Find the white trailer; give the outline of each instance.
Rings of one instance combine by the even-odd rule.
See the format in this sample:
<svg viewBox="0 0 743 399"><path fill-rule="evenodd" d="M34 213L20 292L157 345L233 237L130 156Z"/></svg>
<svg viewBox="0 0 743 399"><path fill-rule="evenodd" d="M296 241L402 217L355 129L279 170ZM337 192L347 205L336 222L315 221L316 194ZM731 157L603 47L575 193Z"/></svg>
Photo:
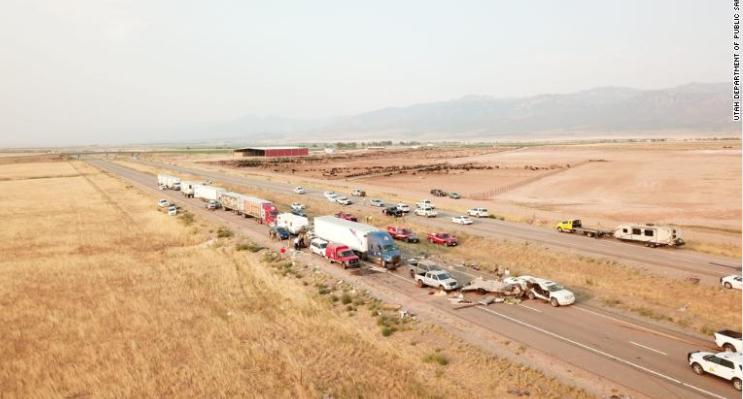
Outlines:
<svg viewBox="0 0 743 399"><path fill-rule="evenodd" d="M330 242L342 243L351 249L363 253L367 252L369 246L368 239L369 233L380 231L377 227L341 219L334 216L323 216L314 218L314 235Z"/></svg>
<svg viewBox="0 0 743 399"><path fill-rule="evenodd" d="M653 224L636 225L634 224L625 224L617 226L613 235L618 240L627 241L640 242L649 247L668 246L679 246L684 245L681 230L668 226L657 226Z"/></svg>
<svg viewBox="0 0 743 399"><path fill-rule="evenodd" d="M363 224L342 219L331 215L314 218L314 235L332 243L338 243L343 244L359 254L362 259L369 260L380 263L384 267L395 267L400 263L401 254L390 235L386 232L369 225Z"/></svg>
<svg viewBox="0 0 743 399"><path fill-rule="evenodd" d="M181 181L180 186L180 190L184 196L188 197L189 198L193 198L194 196L194 191L196 184L195 182L189 181Z"/></svg>
<svg viewBox="0 0 743 399"><path fill-rule="evenodd" d="M309 222L308 218L296 215L289 213L282 213L277 216L276 223L276 227L282 227L286 228L289 232L296 235L300 233L300 232L309 228Z"/></svg>
<svg viewBox="0 0 743 399"><path fill-rule="evenodd" d="M158 174L157 179L158 177L158 184L159 186L174 190L180 190L180 184L181 182L179 178L170 175Z"/></svg>
<svg viewBox="0 0 743 399"><path fill-rule="evenodd" d="M195 184L194 189L193 198L199 198L205 201L211 201L209 200L217 201L220 193L226 192L226 190L215 186L199 184Z"/></svg>

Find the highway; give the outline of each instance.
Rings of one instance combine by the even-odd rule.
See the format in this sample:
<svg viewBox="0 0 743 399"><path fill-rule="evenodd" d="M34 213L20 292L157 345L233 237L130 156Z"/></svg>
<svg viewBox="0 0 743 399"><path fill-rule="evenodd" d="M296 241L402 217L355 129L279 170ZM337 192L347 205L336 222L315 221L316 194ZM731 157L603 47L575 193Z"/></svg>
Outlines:
<svg viewBox="0 0 743 399"><path fill-rule="evenodd" d="M681 248L648 248L641 245L610 239L598 239L563 233L559 233L554 230L522 224L488 219L475 219L474 225L460 226L450 223L449 218L454 215L439 209L439 218L419 218L418 223L449 231L461 231L490 238L507 239L514 242L522 242L539 243L552 249L567 250L589 256L612 259L628 265L643 268L660 275L675 277L698 276L704 284L717 285L720 277L741 272L741 260L695 252ZM238 176L156 162L139 160L130 160L145 165L200 176L204 178L237 186L264 189L293 196L293 185L278 182L268 181L263 179ZM324 199L322 191L308 189L306 195L315 198ZM358 208L360 204L354 204L348 209Z"/></svg>
<svg viewBox="0 0 743 399"><path fill-rule="evenodd" d="M592 375L599 380L605 380L630 392L636 392L654 398L740 398L740 393L736 392L730 383L711 376L699 376L693 373L686 361L687 353L696 350L713 350L713 339L703 340L646 323L626 318L580 303L567 307L554 308L540 301L526 301L519 305L496 304L455 310L446 297L428 295L428 290L417 288L402 267L393 272L381 271L377 268L363 267L366 271L351 272L329 264L321 258L304 252L300 259L377 293L382 292L395 297L407 308L423 317L426 322L437 323L478 346L495 345L504 337L527 346L527 352L535 350L547 357L546 364L538 364L542 369L558 368L565 372L567 363L578 381ZM89 160L91 164L118 176L160 197L169 199L184 208L210 219L227 224L267 246L277 246L268 241L267 227L228 212L221 211L207 211L200 199L186 199L180 192L158 190L155 176L101 160ZM213 179L227 181L225 176L219 175ZM213 177L199 172L202 176Z"/></svg>

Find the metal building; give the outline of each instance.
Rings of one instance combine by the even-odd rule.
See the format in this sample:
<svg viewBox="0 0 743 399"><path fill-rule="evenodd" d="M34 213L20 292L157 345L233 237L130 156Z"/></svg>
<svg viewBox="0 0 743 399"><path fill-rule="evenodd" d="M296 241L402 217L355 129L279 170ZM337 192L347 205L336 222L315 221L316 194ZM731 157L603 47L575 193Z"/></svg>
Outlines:
<svg viewBox="0 0 743 399"><path fill-rule="evenodd" d="M240 154L244 157L296 157L308 155L308 148L304 147L247 147L233 150L234 154Z"/></svg>

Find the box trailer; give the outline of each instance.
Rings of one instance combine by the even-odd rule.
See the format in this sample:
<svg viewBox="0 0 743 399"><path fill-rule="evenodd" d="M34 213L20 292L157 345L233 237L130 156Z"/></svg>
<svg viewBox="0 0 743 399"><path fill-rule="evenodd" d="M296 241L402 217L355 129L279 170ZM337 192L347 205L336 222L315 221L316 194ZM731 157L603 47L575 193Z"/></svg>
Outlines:
<svg viewBox="0 0 743 399"><path fill-rule="evenodd" d="M193 198L194 196L194 191L196 184L195 182L189 181L181 181L180 184L180 190L184 196L188 197L189 198Z"/></svg>
<svg viewBox="0 0 743 399"><path fill-rule="evenodd" d="M614 237L620 240L625 241L640 242L649 247L668 246L680 246L685 244L682 238L681 230L668 226L657 226L652 224L637 225L633 224L618 225L614 232Z"/></svg>
<svg viewBox="0 0 743 399"><path fill-rule="evenodd" d="M242 216L255 218L260 224L273 224L278 214L278 209L269 201L232 192L224 192L218 193L218 200L225 211L231 211Z"/></svg>
<svg viewBox="0 0 743 399"><path fill-rule="evenodd" d="M222 193L227 192L226 190L221 188L209 185L195 184L194 189L193 198L199 198L205 201L212 201L210 200L219 201L219 194Z"/></svg>
<svg viewBox="0 0 743 399"><path fill-rule="evenodd" d="M269 225L274 224L278 215L278 210L276 206L270 202L270 201L258 198L245 196L241 196L239 201L242 201L242 214L246 217L253 217L260 223Z"/></svg>
<svg viewBox="0 0 743 399"><path fill-rule="evenodd" d="M179 178L170 175L158 174L157 177L158 181L158 185L165 188L175 190L180 190L180 184L181 182Z"/></svg>
<svg viewBox="0 0 743 399"><path fill-rule="evenodd" d="M309 229L309 222L308 218L289 213L282 213L277 216L276 221L276 226L285 228L293 234L296 235L305 230Z"/></svg>
<svg viewBox="0 0 743 399"><path fill-rule="evenodd" d="M363 259L376 262L387 268L393 268L400 264L401 255L391 236L387 232L381 231L375 227L342 219L331 215L314 218L314 235L331 242L344 244L357 253Z"/></svg>

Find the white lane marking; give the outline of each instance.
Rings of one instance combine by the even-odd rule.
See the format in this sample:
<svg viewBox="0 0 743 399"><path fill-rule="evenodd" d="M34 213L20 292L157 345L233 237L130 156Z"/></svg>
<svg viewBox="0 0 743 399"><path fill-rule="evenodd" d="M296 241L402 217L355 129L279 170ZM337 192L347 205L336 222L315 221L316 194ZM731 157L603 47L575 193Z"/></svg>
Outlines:
<svg viewBox="0 0 743 399"><path fill-rule="evenodd" d="M390 272L386 273L388 274L395 277L399 278L407 282L414 282L414 280L411 280L405 277L401 276L398 275Z"/></svg>
<svg viewBox="0 0 743 399"><path fill-rule="evenodd" d="M518 305L534 311L540 313L542 313L542 311L535 308L530 307L526 305L520 304L518 304Z"/></svg>
<svg viewBox="0 0 743 399"><path fill-rule="evenodd" d="M589 313L611 320L637 328L653 334L665 337L674 340L692 345L700 345L697 343L665 333L646 327L613 317L597 312L586 309L579 306L571 306L573 308Z"/></svg>
<svg viewBox="0 0 743 399"><path fill-rule="evenodd" d="M632 341L628 341L632 344L637 346L648 350L653 352L661 354L665 356L667 356L667 354L666 353L652 348L647 346L642 345Z"/></svg>
<svg viewBox="0 0 743 399"><path fill-rule="evenodd" d="M727 398L686 383L669 376L640 365L626 360L573 340L544 329L500 313L494 311L490 309L482 307L476 307L479 309L491 313L508 320L534 330L580 347L597 354L608 358L666 380L695 390L712 397L722 399L727 399Z"/></svg>

